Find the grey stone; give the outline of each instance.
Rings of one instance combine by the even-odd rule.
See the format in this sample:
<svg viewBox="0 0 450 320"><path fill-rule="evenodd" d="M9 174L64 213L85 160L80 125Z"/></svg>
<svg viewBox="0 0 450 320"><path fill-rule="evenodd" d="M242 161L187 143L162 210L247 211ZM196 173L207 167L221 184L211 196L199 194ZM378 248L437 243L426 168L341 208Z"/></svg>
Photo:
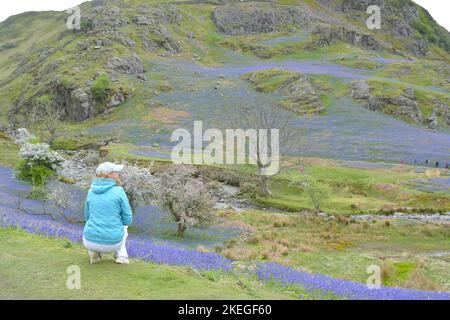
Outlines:
<svg viewBox="0 0 450 320"><path fill-rule="evenodd" d="M126 98L123 92L121 91L119 91L114 94L106 104L107 107L110 108L120 105L126 101Z"/></svg>
<svg viewBox="0 0 450 320"><path fill-rule="evenodd" d="M214 10L212 18L219 31L230 35L275 32L284 30L291 25L297 25L299 26L307 24L309 20L308 16L298 7L277 5L278 4L254 3L232 3L221 6L219 6Z"/></svg>
<svg viewBox="0 0 450 320"><path fill-rule="evenodd" d="M134 54L133 56L120 58L116 57L109 59L107 63L107 67L112 70L127 74L140 74L145 72L144 66L142 60L138 55Z"/></svg>

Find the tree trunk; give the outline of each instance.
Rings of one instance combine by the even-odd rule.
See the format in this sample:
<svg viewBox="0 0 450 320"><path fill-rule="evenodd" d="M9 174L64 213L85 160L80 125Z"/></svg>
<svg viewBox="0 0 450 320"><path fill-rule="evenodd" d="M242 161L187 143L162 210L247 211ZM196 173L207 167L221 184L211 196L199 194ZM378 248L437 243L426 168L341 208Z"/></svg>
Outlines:
<svg viewBox="0 0 450 320"><path fill-rule="evenodd" d="M261 194L265 196L272 196L272 194L270 190L269 189L267 184L268 180L267 176L262 175L261 174L259 178L260 190Z"/></svg>
<svg viewBox="0 0 450 320"><path fill-rule="evenodd" d="M184 238L184 233L186 229L187 228L185 224L179 222L178 225L178 237L183 238Z"/></svg>

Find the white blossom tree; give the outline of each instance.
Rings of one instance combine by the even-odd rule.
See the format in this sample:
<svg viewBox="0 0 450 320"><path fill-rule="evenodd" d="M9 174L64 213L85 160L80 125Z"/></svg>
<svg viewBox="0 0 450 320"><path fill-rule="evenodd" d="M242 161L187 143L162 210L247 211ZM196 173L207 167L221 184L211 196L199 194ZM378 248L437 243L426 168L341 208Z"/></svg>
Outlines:
<svg viewBox="0 0 450 320"><path fill-rule="evenodd" d="M20 152L20 156L26 160L29 165L42 165L54 170L59 169L60 165L65 159L56 152L52 150L48 144L41 143L35 144L26 143L21 146Z"/></svg>
<svg viewBox="0 0 450 320"><path fill-rule="evenodd" d="M202 179L194 177L194 171L192 167L177 165L173 165L160 175L160 184L159 199L161 204L169 213L177 223L178 229L178 236L182 238L187 228L191 226L210 223L214 218L213 208L214 204L214 200L208 189Z"/></svg>
<svg viewBox="0 0 450 320"><path fill-rule="evenodd" d="M129 199L130 205L134 212L139 207L148 205L155 199L157 192L158 180L151 172L151 165L148 167L139 167L138 165L125 162L123 162L124 168L120 175L121 184Z"/></svg>

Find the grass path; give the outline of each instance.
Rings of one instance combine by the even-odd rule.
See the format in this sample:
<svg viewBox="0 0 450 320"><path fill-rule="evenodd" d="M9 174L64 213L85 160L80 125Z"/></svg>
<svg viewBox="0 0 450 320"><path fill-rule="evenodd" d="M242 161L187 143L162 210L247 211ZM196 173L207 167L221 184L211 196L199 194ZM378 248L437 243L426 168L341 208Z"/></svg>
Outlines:
<svg viewBox="0 0 450 320"><path fill-rule="evenodd" d="M29 234L23 231L11 228L5 229L0 228L0 295L0 299L201 299L292 299L298 296L276 285L261 283L255 279L231 273L212 271L200 272L187 268L160 265L134 260L127 266L114 264L112 258L107 256L105 260L98 264L94 265L89 264L86 252L80 245L68 245L67 241L42 237ZM81 290L69 290L66 286L67 276L67 268L72 265L80 266L81 273Z"/></svg>

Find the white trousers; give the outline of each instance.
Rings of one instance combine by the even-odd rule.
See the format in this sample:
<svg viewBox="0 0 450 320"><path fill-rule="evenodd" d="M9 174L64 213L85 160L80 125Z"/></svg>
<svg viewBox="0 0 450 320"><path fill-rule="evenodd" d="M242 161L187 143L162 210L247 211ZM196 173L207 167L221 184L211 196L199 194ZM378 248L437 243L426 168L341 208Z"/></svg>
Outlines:
<svg viewBox="0 0 450 320"><path fill-rule="evenodd" d="M123 239L120 243L111 245L97 244L86 240L83 235L83 243L85 247L88 251L104 254L110 253L114 252L116 257L119 258L128 258L128 254L126 248L126 242L128 235L128 226L124 226L124 235Z"/></svg>

